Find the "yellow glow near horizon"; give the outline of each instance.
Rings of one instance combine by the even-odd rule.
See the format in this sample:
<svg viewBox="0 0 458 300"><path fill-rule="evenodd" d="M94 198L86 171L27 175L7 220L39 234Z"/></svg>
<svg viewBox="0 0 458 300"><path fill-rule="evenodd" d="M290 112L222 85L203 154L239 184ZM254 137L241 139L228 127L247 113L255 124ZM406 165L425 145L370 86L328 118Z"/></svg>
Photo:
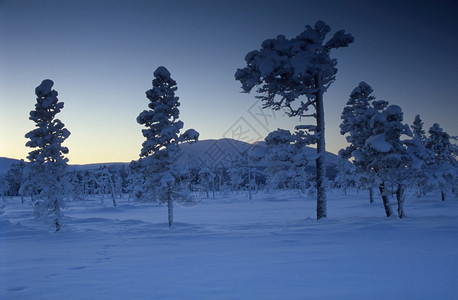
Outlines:
<svg viewBox="0 0 458 300"><path fill-rule="evenodd" d="M45 78L52 79L65 107L58 117L72 134L63 144L71 150L67 156L72 164L108 162L126 162L137 159L144 139L135 117L148 106L145 91L151 88L152 72L160 65L167 67L177 82L180 101L180 118L187 128L193 128L201 134L200 140L231 137L229 131L237 128L256 131L256 138L263 139L271 131L281 128L291 130L298 124L312 124L314 120L293 118L266 116L253 109L256 93L244 94L234 76L235 70L244 66L247 52L259 49L263 40L283 34L289 38L296 36L304 27L320 19L330 24L333 32L344 29L356 37L354 45L335 52L339 70L336 79L325 95L326 150L335 153L349 144L339 132L340 116L352 89L363 80L372 86L376 97L401 106L406 124L412 124L415 114L420 114L427 130L435 121L452 136L457 136L458 121L456 117L457 71L454 32L457 20L453 4L399 1L390 6L374 1L363 6L351 1L334 1L331 7L327 1L292 1L286 6L282 2L260 5L254 1L245 1L244 10L230 1L208 1L204 3L181 2L187 9L177 10L175 3L163 1L158 9L156 1L141 1L135 5L125 0L107 10L105 1L60 1L58 6L52 1L8 1L0 8L0 35L2 39L0 55L0 157L24 159L32 149L25 147L25 134L35 127L28 117L35 104L34 88ZM349 14L365 16L367 18L348 18ZM31 51L29 45L40 45ZM43 17L36 23L36 15ZM432 41L423 47L425 40ZM192 7L193 17L188 17ZM387 14L391 22L385 22ZM156 24L170 24L165 27Z"/></svg>

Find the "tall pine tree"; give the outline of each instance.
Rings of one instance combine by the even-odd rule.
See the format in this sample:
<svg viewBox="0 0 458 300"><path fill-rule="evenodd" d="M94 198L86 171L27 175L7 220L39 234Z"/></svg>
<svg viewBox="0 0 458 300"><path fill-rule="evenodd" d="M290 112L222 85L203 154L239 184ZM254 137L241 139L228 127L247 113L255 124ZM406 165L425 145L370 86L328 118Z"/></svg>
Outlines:
<svg viewBox="0 0 458 300"><path fill-rule="evenodd" d="M372 95L373 90L370 85L365 82L360 82L358 86L351 92L350 97L344 108L341 116L342 122L340 126L340 132L342 135L346 135L346 140L351 144L340 151L339 154L343 159L349 159L353 157L353 153L358 154L364 146L367 138L371 136L372 130L370 127L370 121L372 116L378 111L386 107L388 103L385 101L375 101L376 97ZM373 197L373 182L370 182L369 177L366 172L366 167L368 160L354 160L358 176L358 183L360 187L369 189L370 204L374 202Z"/></svg>
<svg viewBox="0 0 458 300"><path fill-rule="evenodd" d="M64 103L58 101L58 92L52 89L54 84L52 80L46 79L35 90L36 97L37 102L35 106L35 110L31 111L29 119L35 122L36 128L25 135L29 140L26 144L27 147L34 148L27 157L30 162L29 167L28 178L23 188L29 191L33 194L34 204L34 209L37 216L42 217L47 217L54 225L57 232L61 227L62 208L64 204L64 186L62 180L64 175L68 160L64 155L70 151L67 147L62 146L62 143L69 137L70 133L56 116L64 108Z"/></svg>
<svg viewBox="0 0 458 300"><path fill-rule="evenodd" d="M145 181L144 188L148 196L155 196L168 205L168 224L170 228L173 224L173 212L174 190L181 177L183 177L183 169L176 164L178 160L180 153L179 143L197 141L199 134L196 130L190 129L181 134L180 133L184 125L179 119L179 97L175 96L177 85L176 81L172 79L169 71L165 67L159 66L154 73L153 88L145 92L149 102L149 110L144 110L137 118L137 122L147 128L142 130L143 136L147 139L143 142L140 157L140 161L141 167Z"/></svg>

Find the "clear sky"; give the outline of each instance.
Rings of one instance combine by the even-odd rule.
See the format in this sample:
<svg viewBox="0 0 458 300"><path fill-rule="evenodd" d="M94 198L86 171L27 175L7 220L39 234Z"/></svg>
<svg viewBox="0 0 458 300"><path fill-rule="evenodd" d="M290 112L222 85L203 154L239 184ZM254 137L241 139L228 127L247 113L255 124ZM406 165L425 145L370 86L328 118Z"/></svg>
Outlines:
<svg viewBox="0 0 458 300"><path fill-rule="evenodd" d="M451 135L458 135L458 3L453 0L386 0L382 1L354 0L291 1L287 0L176 1L136 0L121 1L99 0L0 0L0 156L25 159L30 148L25 147L25 134L34 128L34 123L27 118L36 101L34 90L44 78L52 79L65 107L58 117L72 133L65 144L70 150L68 157L72 164L121 161L126 162L137 159L144 139L135 118L149 104L144 92L152 87L153 71L160 65L167 67L178 84L177 94L181 102L181 119L187 128L193 128L200 132L201 139L236 138L246 141L262 140L268 132L279 128L292 129L295 124L312 123L311 119L293 119L270 111L260 112L253 94L242 94L239 82L234 79L236 69L244 66L245 53L259 48L263 40L282 34L291 39L303 31L304 26L323 19L333 31L344 29L355 37L355 42L348 47L336 50L333 55L338 61L337 79L325 95L327 150L335 153L346 145L345 138L339 134L340 115L352 89L364 80L373 87L375 96L401 106L407 123L412 124L415 114L420 114L427 130L435 121Z"/></svg>

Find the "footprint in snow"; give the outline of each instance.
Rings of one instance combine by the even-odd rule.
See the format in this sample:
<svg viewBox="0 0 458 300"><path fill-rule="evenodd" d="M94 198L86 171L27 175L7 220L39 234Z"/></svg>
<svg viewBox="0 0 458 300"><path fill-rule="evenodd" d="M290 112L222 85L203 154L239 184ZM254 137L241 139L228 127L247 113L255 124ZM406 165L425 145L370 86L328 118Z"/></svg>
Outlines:
<svg viewBox="0 0 458 300"><path fill-rule="evenodd" d="M11 292L15 292L24 290L27 288L24 286L18 286L16 287L12 287L7 289L7 291Z"/></svg>
<svg viewBox="0 0 458 300"><path fill-rule="evenodd" d="M70 270L81 270L87 268L87 266L75 266L77 267L72 267L68 269Z"/></svg>

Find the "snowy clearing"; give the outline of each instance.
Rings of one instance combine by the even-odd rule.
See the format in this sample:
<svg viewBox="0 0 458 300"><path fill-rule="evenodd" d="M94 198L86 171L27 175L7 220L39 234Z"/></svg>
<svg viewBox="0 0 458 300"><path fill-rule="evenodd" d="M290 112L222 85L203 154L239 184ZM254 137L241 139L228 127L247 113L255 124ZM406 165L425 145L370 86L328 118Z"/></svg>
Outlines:
<svg viewBox="0 0 458 300"><path fill-rule="evenodd" d="M112 207L110 197L68 202L61 232L56 232L31 217L32 211L30 199L23 205L18 198L0 200L0 262L0 299L368 299L458 299L458 203L456 197L442 203L437 195L431 194L419 199L408 193L405 206L407 218L403 219L384 217L383 206L379 196L374 204L369 204L367 193L351 191L346 196L339 189L328 192L328 220L317 222L315 218L316 200L293 191L259 192L249 202L247 194L241 193L204 200L193 208L175 207L175 228L169 229L167 225L167 207L152 203L139 203L120 198L118 207Z"/></svg>

